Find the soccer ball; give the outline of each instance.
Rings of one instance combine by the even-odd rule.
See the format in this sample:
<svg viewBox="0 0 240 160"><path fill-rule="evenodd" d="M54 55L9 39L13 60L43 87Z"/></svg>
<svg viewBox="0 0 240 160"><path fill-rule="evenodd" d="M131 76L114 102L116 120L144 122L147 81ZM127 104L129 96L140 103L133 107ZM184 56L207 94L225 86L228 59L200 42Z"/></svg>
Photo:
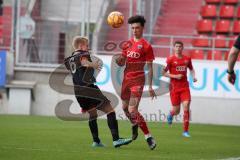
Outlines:
<svg viewBox="0 0 240 160"><path fill-rule="evenodd" d="M108 15L107 20L108 25L109 25L114 28L119 28L123 25L124 21L124 17L122 13L117 11L114 11L112 12Z"/></svg>

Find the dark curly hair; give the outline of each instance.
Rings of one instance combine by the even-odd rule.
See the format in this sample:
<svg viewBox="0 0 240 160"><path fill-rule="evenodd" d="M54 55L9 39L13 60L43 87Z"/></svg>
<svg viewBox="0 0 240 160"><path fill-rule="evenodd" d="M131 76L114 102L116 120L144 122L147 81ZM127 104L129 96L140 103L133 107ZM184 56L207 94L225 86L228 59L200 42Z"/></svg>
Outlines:
<svg viewBox="0 0 240 160"><path fill-rule="evenodd" d="M143 28L146 21L144 17L145 16L138 15L137 15L130 17L128 20L128 24L139 23L140 23Z"/></svg>
<svg viewBox="0 0 240 160"><path fill-rule="evenodd" d="M180 44L183 48L184 45L182 41L175 41L174 43L174 47L176 44Z"/></svg>

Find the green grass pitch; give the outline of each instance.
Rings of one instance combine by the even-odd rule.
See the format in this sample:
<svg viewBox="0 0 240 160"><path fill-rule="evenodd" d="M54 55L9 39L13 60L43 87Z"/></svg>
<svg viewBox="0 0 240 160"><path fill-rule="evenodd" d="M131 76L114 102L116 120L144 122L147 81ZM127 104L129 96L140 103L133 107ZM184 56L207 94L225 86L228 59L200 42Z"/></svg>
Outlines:
<svg viewBox="0 0 240 160"><path fill-rule="evenodd" d="M103 143L107 145L105 148L92 148L91 145L92 142L87 122L66 122L53 117L23 116L14 116L0 115L0 159L3 160L84 160L157 160L161 159L166 160L170 159L175 160L222 159L232 157L240 157L240 127L232 126L201 125L197 124L191 124L191 132L192 137L188 139L181 137L182 129L182 124L175 124L171 127L164 123L148 123L153 136L155 137L157 144L157 148L151 152L148 147L141 132L137 140L130 144L117 149L113 148L110 133L105 120L98 120L100 136ZM131 133L130 127L130 123L126 121L120 121L119 125L121 137L130 137Z"/></svg>

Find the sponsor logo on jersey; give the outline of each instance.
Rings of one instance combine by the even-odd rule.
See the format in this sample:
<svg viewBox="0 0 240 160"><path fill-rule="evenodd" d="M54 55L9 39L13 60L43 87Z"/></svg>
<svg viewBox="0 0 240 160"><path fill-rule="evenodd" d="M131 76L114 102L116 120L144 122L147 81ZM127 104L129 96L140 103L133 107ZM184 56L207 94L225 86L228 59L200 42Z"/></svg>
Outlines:
<svg viewBox="0 0 240 160"><path fill-rule="evenodd" d="M132 51L127 51L127 57L137 59L140 57L140 53Z"/></svg>
<svg viewBox="0 0 240 160"><path fill-rule="evenodd" d="M140 49L144 46L142 45L139 45L137 46L139 50Z"/></svg>
<svg viewBox="0 0 240 160"><path fill-rule="evenodd" d="M182 71L180 72L185 71L186 71L186 66L177 66L176 69L176 71Z"/></svg>

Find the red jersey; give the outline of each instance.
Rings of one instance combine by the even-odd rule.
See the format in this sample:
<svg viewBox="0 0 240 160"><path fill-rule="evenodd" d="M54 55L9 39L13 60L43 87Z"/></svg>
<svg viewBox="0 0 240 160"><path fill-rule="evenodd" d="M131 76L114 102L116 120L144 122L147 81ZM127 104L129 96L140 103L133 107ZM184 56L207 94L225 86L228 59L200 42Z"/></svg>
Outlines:
<svg viewBox="0 0 240 160"><path fill-rule="evenodd" d="M128 47L123 49L122 54L125 58L126 56L126 67L124 71L124 77L127 79L134 79L137 77L144 77L144 67L146 62L149 61L153 61L155 58L153 52L152 46L143 38L142 37L139 41L135 42L134 39L130 39L128 43Z"/></svg>
<svg viewBox="0 0 240 160"><path fill-rule="evenodd" d="M166 62L167 64L167 66L165 68L166 73L168 70L170 73L171 74L175 74L173 75L181 74L183 75L182 79L178 80L178 79L171 78L170 85L170 90L174 90L179 89L189 88L189 84L187 80L187 69L188 67L191 71L193 69L192 62L191 63L191 58L184 55L183 56L182 58L179 58L174 55L169 57L168 57Z"/></svg>

